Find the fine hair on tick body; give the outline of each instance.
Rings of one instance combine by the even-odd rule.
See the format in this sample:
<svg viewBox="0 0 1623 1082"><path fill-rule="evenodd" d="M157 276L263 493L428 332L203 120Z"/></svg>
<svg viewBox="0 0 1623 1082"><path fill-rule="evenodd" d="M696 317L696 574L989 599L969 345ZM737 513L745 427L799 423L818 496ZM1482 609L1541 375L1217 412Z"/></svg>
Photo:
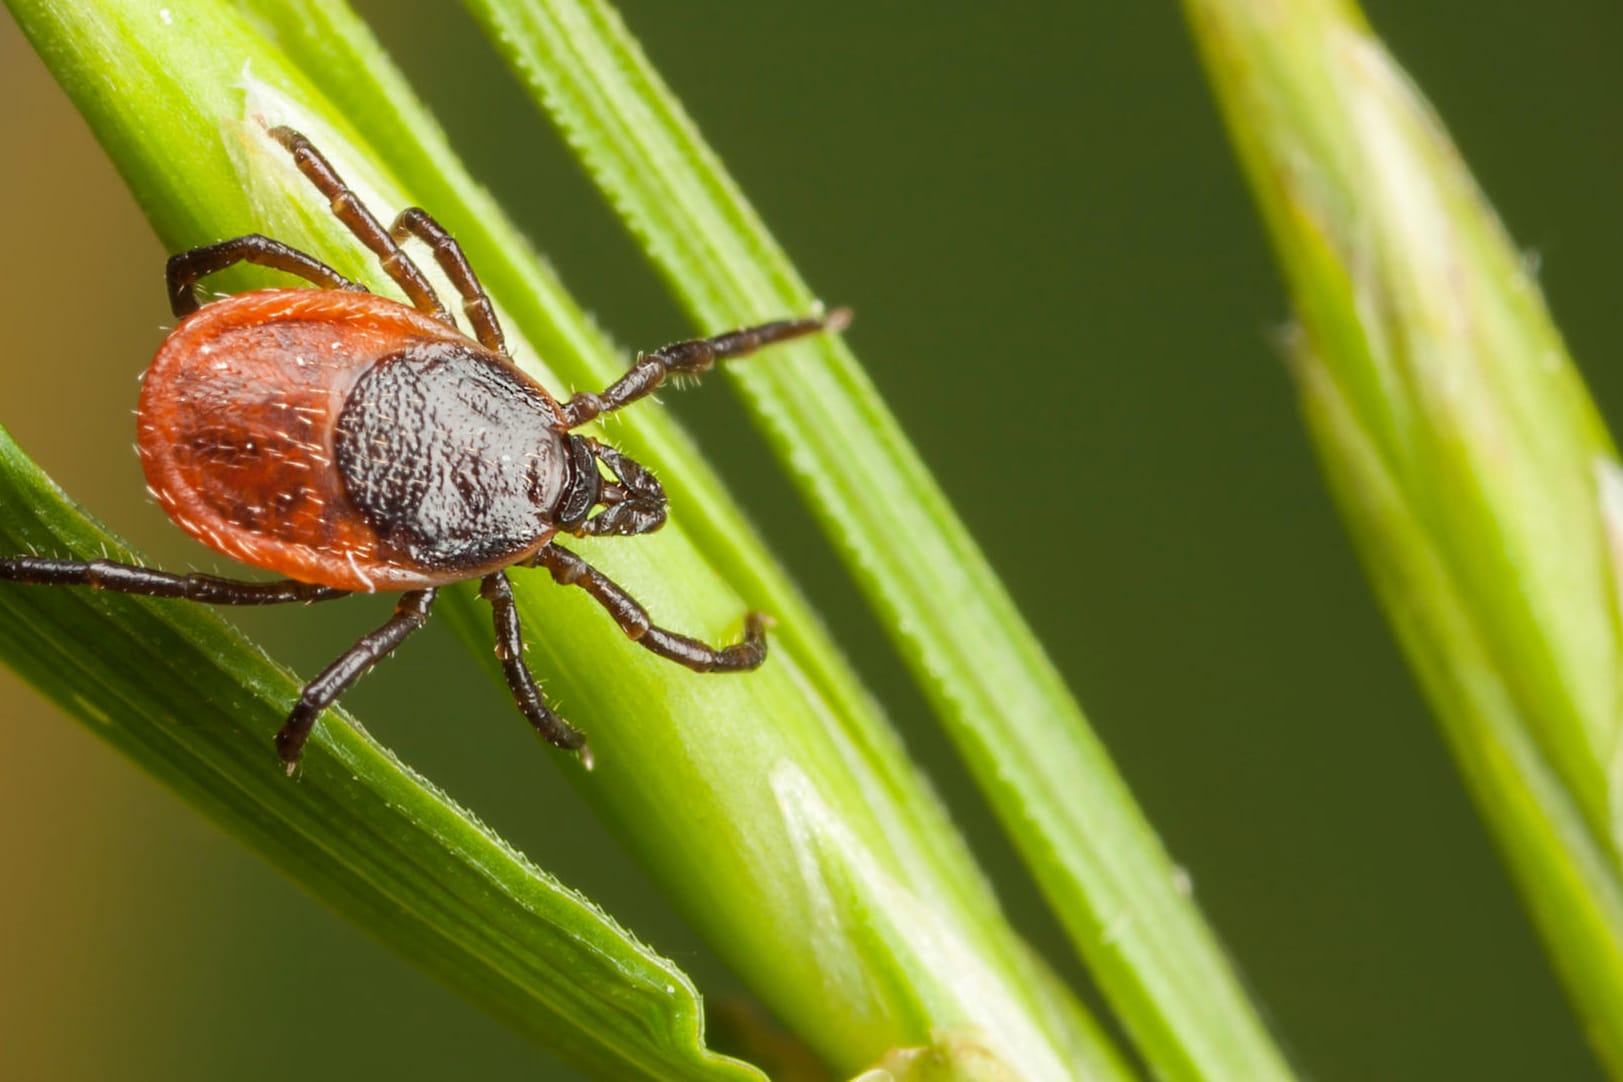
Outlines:
<svg viewBox="0 0 1623 1082"><path fill-rule="evenodd" d="M525 644L507 569L544 567L557 583L584 589L638 645L697 672L746 672L765 661L767 617L750 612L742 641L719 648L657 626L636 600L556 538L647 534L665 524L668 503L660 483L636 461L574 429L650 394L671 374L696 374L774 343L847 326L850 311L769 322L640 354L626 374L601 392L579 392L561 402L512 363L494 308L457 242L423 209L407 208L385 229L308 139L287 127L269 132L410 301L409 306L373 294L320 260L256 233L181 252L167 262L168 297L179 322L163 342L143 380L138 416L138 449L149 488L178 527L222 554L285 577L267 583L163 571L109 561L0 556L0 580L37 585L70 585L227 606L327 601L358 592L402 591L393 615L307 684L274 741L291 775L320 713L426 621L440 586L476 578L491 607L497 651L516 704L539 734L592 763L584 735L549 708L523 658ZM295 275L316 288L258 290L201 303L196 288L205 277L245 261ZM464 334L404 245L424 245L458 293L472 337Z"/></svg>

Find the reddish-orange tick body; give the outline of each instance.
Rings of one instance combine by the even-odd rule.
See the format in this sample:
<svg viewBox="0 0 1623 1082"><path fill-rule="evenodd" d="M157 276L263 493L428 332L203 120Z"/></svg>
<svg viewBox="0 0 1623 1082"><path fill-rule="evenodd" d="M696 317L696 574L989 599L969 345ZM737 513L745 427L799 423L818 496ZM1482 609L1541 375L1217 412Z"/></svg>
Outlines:
<svg viewBox="0 0 1623 1082"><path fill-rule="evenodd" d="M188 533L226 555L304 581L348 591L416 589L483 575L534 555L557 531L562 501L590 507L598 494L596 461L577 473L569 456L571 436L558 433L556 400L512 364L428 315L372 294L309 290L266 290L221 299L186 317L163 344L145 378L138 416L139 450L149 485L164 510Z"/></svg>
<svg viewBox="0 0 1623 1082"><path fill-rule="evenodd" d="M561 402L512 364L492 305L454 239L421 209L407 208L386 231L303 135L281 127L270 131L343 222L375 255L412 306L375 296L314 257L255 233L173 256L167 268L171 306L181 320L161 346L144 380L138 416L138 448L150 488L167 513L186 532L225 555L286 577L269 583L175 574L103 560L0 557L0 581L80 586L230 605L325 601L354 592L403 591L392 619L365 637L307 685L275 739L290 774L321 711L425 622L440 585L477 578L492 607L498 654L517 705L543 737L590 760L583 735L548 709L523 659L523 636L506 569L543 566L557 583L584 588L638 645L699 672L752 670L766 659L765 617L750 613L744 640L720 649L659 627L630 595L556 540L560 536L621 536L651 532L666 521L666 496L656 479L637 462L573 429L649 394L671 373L698 373L772 343L845 326L849 312L768 323L639 355L630 372L600 393L581 392ZM241 261L296 274L319 288L260 290L201 304L198 280ZM464 334L401 243L422 241L459 294L473 337Z"/></svg>

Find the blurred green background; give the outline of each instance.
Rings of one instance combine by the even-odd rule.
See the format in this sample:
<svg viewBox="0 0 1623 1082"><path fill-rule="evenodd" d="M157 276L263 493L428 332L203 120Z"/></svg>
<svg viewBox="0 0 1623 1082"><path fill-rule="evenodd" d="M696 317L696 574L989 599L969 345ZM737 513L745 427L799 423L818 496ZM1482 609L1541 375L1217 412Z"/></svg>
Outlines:
<svg viewBox="0 0 1623 1082"><path fill-rule="evenodd" d="M1305 1076L1321 1080L1592 1078L1595 1068L1372 603L1316 475L1271 338L1286 314L1280 287L1173 4L748 4L622 2L626 19L821 295L857 308L854 345L1075 688ZM341 923L0 671L0 714L9 744L0 772L0 1041L11 1078L571 1077L566 1070ZM158 246L97 147L9 20L0 18L0 316L7 326L0 420L81 502L168 566L218 566L147 502L132 445L136 379L167 325ZM1370 18L1434 100L1517 239L1538 257L1554 311L1607 414L1623 415L1623 370L1605 364L1623 340L1623 10L1607 0L1515 2L1369 2ZM743 993L592 822L505 699L442 629L424 635L346 700L382 740L693 974L714 1006ZM574 165L455 6L372 3L361 5L470 162L605 325L626 345L655 345L689 330ZM720 381L665 400L684 416L843 639L985 858L1017 925L1072 978L1084 979L855 594ZM309 674L373 622L376 601L244 617L276 656Z"/></svg>

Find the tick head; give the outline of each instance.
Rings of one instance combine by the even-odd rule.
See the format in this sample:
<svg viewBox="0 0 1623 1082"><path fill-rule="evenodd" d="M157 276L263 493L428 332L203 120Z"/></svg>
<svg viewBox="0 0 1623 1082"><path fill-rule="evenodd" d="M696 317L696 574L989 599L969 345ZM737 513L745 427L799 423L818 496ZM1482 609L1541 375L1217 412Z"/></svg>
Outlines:
<svg viewBox="0 0 1623 1082"><path fill-rule="evenodd" d="M657 479L641 464L611 447L586 437L568 435L567 440L572 473L559 505L557 523L558 529L578 535L607 536L626 536L653 532L665 524L668 499ZM605 477L600 466L613 477Z"/></svg>
<svg viewBox="0 0 1623 1082"><path fill-rule="evenodd" d="M564 469L563 481L553 505L552 518L554 525L561 531L578 535L583 532L583 526L600 501L603 481L599 468L595 441L576 435L570 434L562 436Z"/></svg>

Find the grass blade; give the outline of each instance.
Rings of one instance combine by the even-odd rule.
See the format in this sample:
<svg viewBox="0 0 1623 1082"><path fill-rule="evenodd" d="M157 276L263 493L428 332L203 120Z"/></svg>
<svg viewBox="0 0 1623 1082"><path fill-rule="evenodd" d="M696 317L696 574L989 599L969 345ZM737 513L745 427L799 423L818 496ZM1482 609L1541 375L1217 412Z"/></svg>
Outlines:
<svg viewBox="0 0 1623 1082"><path fill-rule="evenodd" d="M1596 1047L1613 1074L1623 1075L1623 887L1615 819L1623 666L1617 584L1616 454L1525 266L1437 120L1349 2L1317 0L1285 5L1250 0L1186 0L1186 8L1288 281L1301 326L1292 339L1294 370L1319 454L1379 595Z"/></svg>
<svg viewBox="0 0 1623 1082"><path fill-rule="evenodd" d="M818 363L737 368L733 380L875 607L1112 1003L1157 1072L1168 1078L1275 1078L1289 1075L1167 856L1046 656L845 344L829 341L807 347ZM610 8L594 0L469 0L493 40L557 124L701 328L718 328L812 306L814 298Z"/></svg>

